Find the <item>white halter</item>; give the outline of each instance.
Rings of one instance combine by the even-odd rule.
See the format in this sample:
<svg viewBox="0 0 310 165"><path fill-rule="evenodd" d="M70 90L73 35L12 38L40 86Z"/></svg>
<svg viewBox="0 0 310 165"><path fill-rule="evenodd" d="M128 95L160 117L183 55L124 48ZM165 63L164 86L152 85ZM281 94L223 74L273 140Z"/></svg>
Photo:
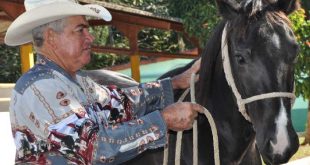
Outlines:
<svg viewBox="0 0 310 165"><path fill-rule="evenodd" d="M234 79L232 75L231 67L230 62L228 50L227 40L227 29L228 23L226 23L226 24L223 31L221 44L222 48L222 55L223 65L225 76L229 86L230 86L237 101L238 108L240 112L244 117L244 118L250 122L251 122L250 118L246 112L245 105L246 104L259 100L270 98L280 97L284 97L291 98L292 100L292 106L294 102L296 97L292 91L292 93L288 92L274 92L257 95L244 99L242 99L242 98L236 87Z"/></svg>

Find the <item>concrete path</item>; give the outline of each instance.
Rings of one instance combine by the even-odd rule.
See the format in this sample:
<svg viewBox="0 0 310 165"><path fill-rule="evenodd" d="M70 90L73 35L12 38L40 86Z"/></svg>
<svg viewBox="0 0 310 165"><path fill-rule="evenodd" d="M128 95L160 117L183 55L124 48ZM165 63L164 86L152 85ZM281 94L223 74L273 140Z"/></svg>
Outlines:
<svg viewBox="0 0 310 165"><path fill-rule="evenodd" d="M2 165L12 165L14 164L15 154L15 145L12 136L10 123L9 112L0 112L0 128L1 132L0 137L0 160Z"/></svg>
<svg viewBox="0 0 310 165"><path fill-rule="evenodd" d="M307 157L293 161L290 162L284 165L310 165L310 157Z"/></svg>

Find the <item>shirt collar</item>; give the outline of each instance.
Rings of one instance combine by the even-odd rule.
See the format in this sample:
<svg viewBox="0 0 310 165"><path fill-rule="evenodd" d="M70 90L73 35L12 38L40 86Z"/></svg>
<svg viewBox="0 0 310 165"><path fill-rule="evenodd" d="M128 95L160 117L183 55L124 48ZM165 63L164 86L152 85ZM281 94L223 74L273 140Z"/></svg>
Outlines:
<svg viewBox="0 0 310 165"><path fill-rule="evenodd" d="M54 70L60 73L71 81L77 84L78 84L75 78L74 78L61 67L58 65L53 61L49 59L43 55L38 53L37 56L37 60L36 64L41 65L39 64L44 65L52 70Z"/></svg>

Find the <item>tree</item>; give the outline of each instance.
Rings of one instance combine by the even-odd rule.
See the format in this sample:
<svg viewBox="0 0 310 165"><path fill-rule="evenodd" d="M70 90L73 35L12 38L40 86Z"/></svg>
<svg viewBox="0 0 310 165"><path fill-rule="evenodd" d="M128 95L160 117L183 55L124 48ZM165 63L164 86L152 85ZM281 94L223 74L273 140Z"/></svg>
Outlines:
<svg viewBox="0 0 310 165"><path fill-rule="evenodd" d="M18 47L9 47L3 44L0 44L0 64L1 62L0 69L0 82L3 83L9 83L16 82L17 80L21 75L21 65L19 51Z"/></svg>
<svg viewBox="0 0 310 165"><path fill-rule="evenodd" d="M306 15L306 19L308 19L309 21L310 17L310 1L308 0L302 0L301 3L304 9L305 9Z"/></svg>
<svg viewBox="0 0 310 165"><path fill-rule="evenodd" d="M146 51L167 52L174 53L178 52L183 49L182 44L179 44L180 38L180 34L174 31L170 31L158 29L150 28L146 28L141 30L138 35L138 45L140 49ZM120 4L124 6L126 6L136 8L141 10L146 11L163 16L169 16L168 10L167 5L168 7L168 4L166 0L110 0L109 2ZM183 44L186 45L183 47L185 47L189 46L187 44Z"/></svg>
<svg viewBox="0 0 310 165"><path fill-rule="evenodd" d="M304 144L310 144L310 39L310 20L306 20L305 10L303 9L299 9L290 15L289 17L292 22L293 26L293 29L297 39L300 49L300 53L299 53L297 62L295 68L295 76L296 96L300 96L309 101L308 110L307 127Z"/></svg>
<svg viewBox="0 0 310 165"><path fill-rule="evenodd" d="M177 0L167 0L168 4L169 11L169 15L183 19L185 27L186 32L195 37L199 39L200 43L200 47L203 47L208 39L211 32L214 28L217 23L219 22L220 18L217 12L217 8L214 0L181 0L183 1Z"/></svg>
<svg viewBox="0 0 310 165"><path fill-rule="evenodd" d="M128 48L129 42L119 31L117 31L115 27L109 26L97 26L89 28L91 33L92 33L95 38L94 43L96 45L104 45L117 48ZM90 70L95 69L102 68L119 64L126 63L130 60L128 56L117 55L112 53L100 53L92 52L91 56L92 54L91 62L84 67L83 69Z"/></svg>

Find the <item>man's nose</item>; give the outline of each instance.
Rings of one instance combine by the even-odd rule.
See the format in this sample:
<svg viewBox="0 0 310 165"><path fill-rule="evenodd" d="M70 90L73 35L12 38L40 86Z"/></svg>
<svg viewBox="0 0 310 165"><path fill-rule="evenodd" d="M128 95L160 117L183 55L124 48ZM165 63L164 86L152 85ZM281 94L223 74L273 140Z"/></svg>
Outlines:
<svg viewBox="0 0 310 165"><path fill-rule="evenodd" d="M87 40L88 39L91 43L92 42L96 39L95 38L89 31L90 30L86 30L85 34L86 33L85 35Z"/></svg>

